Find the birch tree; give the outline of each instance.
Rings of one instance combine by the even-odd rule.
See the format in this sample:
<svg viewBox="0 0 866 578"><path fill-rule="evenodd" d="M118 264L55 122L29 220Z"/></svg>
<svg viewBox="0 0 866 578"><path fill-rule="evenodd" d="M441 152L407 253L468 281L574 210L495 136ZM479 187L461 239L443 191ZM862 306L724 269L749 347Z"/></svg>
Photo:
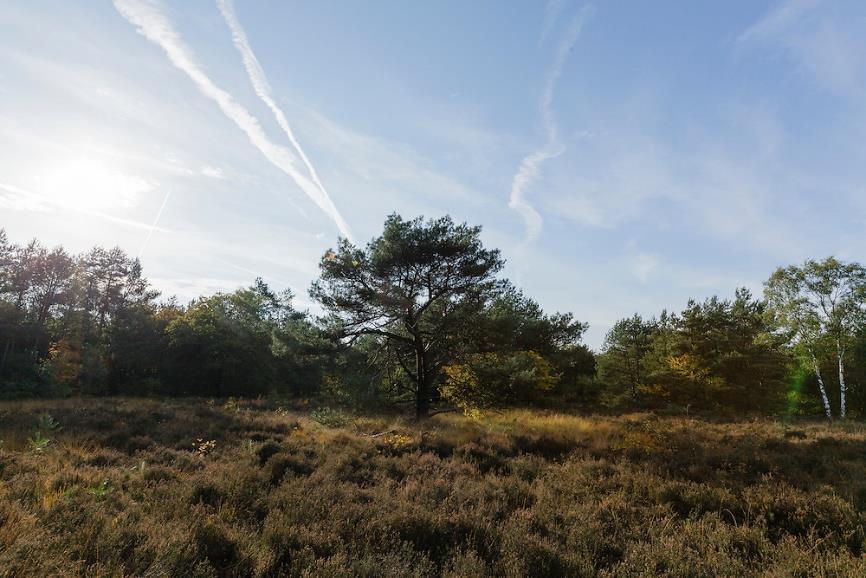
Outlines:
<svg viewBox="0 0 866 578"><path fill-rule="evenodd" d="M805 353L817 378L826 416L832 420L832 412L824 377L821 371L820 358L829 348L835 356L840 394L839 417L844 419L846 415L847 385L845 371L845 361L849 346L866 320L866 270L859 263L843 263L832 256L820 261L808 260L801 266L790 266L777 269L765 284L765 295L771 306L771 313L779 327L788 334L789 339Z"/></svg>

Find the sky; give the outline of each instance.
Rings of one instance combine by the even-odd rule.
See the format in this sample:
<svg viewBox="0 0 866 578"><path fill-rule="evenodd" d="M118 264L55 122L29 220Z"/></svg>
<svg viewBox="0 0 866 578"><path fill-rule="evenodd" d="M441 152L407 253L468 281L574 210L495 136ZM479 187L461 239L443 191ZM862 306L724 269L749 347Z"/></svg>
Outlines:
<svg viewBox="0 0 866 578"><path fill-rule="evenodd" d="M78 253L95 245L118 246L140 259L153 286L183 302L199 295L235 289L261 276L276 289L293 289L297 307L317 310L306 294L322 254L344 236L362 245L379 233L387 214L443 216L483 226L484 244L502 249L507 275L548 310L569 311L590 324L585 341L597 349L616 318L683 308L689 298L730 297L740 285L757 292L775 267L829 255L863 261L866 244L866 2L809 0L704 2L459 1L298 1L0 0L0 225L14 241L40 240Z"/></svg>

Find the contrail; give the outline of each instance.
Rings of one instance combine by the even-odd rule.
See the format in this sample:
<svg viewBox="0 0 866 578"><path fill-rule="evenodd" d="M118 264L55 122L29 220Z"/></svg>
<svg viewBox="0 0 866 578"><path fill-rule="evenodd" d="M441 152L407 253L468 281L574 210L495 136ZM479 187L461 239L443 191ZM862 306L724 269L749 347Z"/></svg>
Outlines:
<svg viewBox="0 0 866 578"><path fill-rule="evenodd" d="M565 4L564 0L549 0L545 6L544 11L541 31L539 35L538 45L543 44L552 29L555 22L558 18Z"/></svg>
<svg viewBox="0 0 866 578"><path fill-rule="evenodd" d="M283 112L276 103L273 98L268 80L248 41L245 31L237 18L232 0L217 0L218 6L231 32L234 45L241 54L244 65L254 89L259 97L273 113L278 124L285 133L305 165L312 179L324 195L328 194L315 169L297 140Z"/></svg>
<svg viewBox="0 0 866 578"><path fill-rule="evenodd" d="M546 145L523 158L513 179L509 202L509 207L519 212L525 221L526 233L524 244L528 244L537 237L541 229L543 221L539 213L526 198L525 194L530 185L537 179L543 162L564 153L565 147L559 143L558 131L552 107L553 98L557 82L561 76L563 67L568 56L576 42L585 21L593 9L589 6L584 6L573 19L567 32L557 50L553 64L546 78L539 106L542 124L546 135Z"/></svg>
<svg viewBox="0 0 866 578"><path fill-rule="evenodd" d="M139 260L150 241L154 231L157 227L159 221L169 198L170 194L170 190L168 190L158 211L154 220L142 245L138 254Z"/></svg>
<svg viewBox="0 0 866 578"><path fill-rule="evenodd" d="M288 175L320 209L332 218L343 236L351 240L351 231L329 196L295 166L295 155L287 148L272 142L265 134L257 119L233 98L231 94L219 87L210 79L197 62L192 51L160 10L157 4L150 0L114 0L114 6L123 17L136 27L137 31L153 43L162 48L173 65L188 75L202 94L216 103L225 116L235 123L247 136L253 146L257 148L268 161Z"/></svg>

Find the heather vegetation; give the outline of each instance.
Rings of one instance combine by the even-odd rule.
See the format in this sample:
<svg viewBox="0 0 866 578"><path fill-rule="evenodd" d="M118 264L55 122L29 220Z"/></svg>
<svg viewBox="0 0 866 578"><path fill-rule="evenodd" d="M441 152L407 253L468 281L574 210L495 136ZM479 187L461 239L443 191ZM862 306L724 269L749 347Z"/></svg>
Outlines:
<svg viewBox="0 0 866 578"><path fill-rule="evenodd" d="M860 265L831 258L780 268L768 278L762 298L737 288L732 297L690 301L681 312L623 318L613 326L599 352L581 342L587 326L569 313L549 313L502 276L504 259L480 241L480 229L445 218L426 221L392 215L380 235L362 248L344 240L324 255L310 293L320 306L316 314L295 309L291 292L276 293L262 279L233 292L202 296L184 305L153 290L139 262L118 249L96 248L78 256L37 243L14 244L0 231L0 389L0 562L2 576L866 576L866 429L860 419L866 411L866 274Z"/></svg>
<svg viewBox="0 0 866 578"><path fill-rule="evenodd" d="M280 407L272 401L84 399L2 403L0 473L0 574L13 576L863 576L866 570L864 523L866 519L866 429L858 422L799 421L787 425L769 420L715 421L640 413L578 416L532 410L510 410L475 419L444 413L426 420Z"/></svg>

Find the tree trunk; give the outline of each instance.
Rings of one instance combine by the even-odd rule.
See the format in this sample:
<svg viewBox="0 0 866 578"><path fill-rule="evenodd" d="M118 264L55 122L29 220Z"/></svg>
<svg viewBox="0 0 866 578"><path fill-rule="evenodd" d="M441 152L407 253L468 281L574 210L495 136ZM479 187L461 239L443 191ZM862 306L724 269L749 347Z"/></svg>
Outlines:
<svg viewBox="0 0 866 578"><path fill-rule="evenodd" d="M845 351L841 344L837 342L837 352L838 366L840 390L840 419L845 419L846 415L846 391L847 391L844 372L844 362L843 360Z"/></svg>
<svg viewBox="0 0 866 578"><path fill-rule="evenodd" d="M812 354L812 359L815 373L817 377L820 391L826 415L828 419L832 419L831 407L827 395L826 390L818 362L814 354Z"/></svg>
<svg viewBox="0 0 866 578"><path fill-rule="evenodd" d="M424 381L419 381L416 402L416 419L423 419L429 416L430 397L429 384Z"/></svg>
<svg viewBox="0 0 866 578"><path fill-rule="evenodd" d="M0 357L0 375L2 375L5 371L6 364L7 360L11 347L11 339L7 338L5 344L3 354L1 359Z"/></svg>
<svg viewBox="0 0 866 578"><path fill-rule="evenodd" d="M430 388L430 377L427 371L426 357L423 342L417 335L415 341L417 387L416 396L416 419L422 419L428 417L429 411L431 393Z"/></svg>

